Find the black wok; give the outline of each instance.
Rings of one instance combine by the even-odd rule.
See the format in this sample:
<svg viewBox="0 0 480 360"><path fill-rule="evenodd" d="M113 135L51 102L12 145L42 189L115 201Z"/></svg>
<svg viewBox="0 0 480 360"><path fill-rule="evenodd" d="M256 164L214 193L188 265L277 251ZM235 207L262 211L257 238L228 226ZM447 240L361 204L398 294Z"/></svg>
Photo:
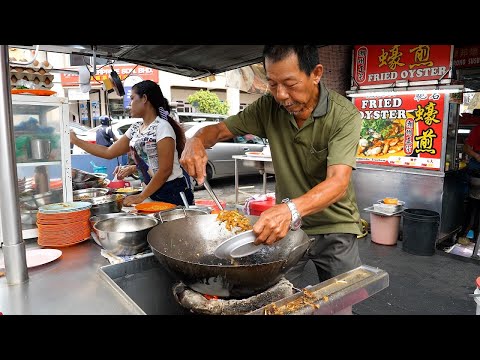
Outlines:
<svg viewBox="0 0 480 360"><path fill-rule="evenodd" d="M211 214L184 218L160 224L153 228L147 235L147 240L154 254L161 264L173 275L194 290L204 294L215 295L227 298L240 298L254 295L267 289L279 281L283 274L299 261L310 245L310 239L303 230L289 231L288 235L276 243L261 250L254 254L233 260L218 259L213 252L219 244L234 234L226 230L224 224L216 221L217 215ZM248 216L252 225L258 220L259 216Z"/></svg>

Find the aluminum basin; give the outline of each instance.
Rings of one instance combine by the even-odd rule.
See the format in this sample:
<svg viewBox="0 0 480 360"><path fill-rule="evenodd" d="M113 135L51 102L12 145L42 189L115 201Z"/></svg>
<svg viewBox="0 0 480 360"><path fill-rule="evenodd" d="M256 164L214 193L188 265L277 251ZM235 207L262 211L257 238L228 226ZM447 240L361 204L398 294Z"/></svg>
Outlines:
<svg viewBox="0 0 480 360"><path fill-rule="evenodd" d="M140 253L148 248L147 235L150 230L158 224L158 220L152 217L131 215L133 216L124 216L111 218L99 221L94 224L94 230L97 235L98 241L103 248L112 254L120 256L133 255Z"/></svg>

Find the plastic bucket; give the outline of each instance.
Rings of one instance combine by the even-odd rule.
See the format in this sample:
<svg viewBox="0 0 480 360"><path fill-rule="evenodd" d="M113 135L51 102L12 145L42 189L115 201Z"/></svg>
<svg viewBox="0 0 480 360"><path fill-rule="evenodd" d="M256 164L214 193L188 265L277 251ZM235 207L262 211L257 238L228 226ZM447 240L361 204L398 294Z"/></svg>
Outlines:
<svg viewBox="0 0 480 360"><path fill-rule="evenodd" d="M403 226L402 230L403 236L403 250L414 255L429 256L435 254L435 246L439 230L440 214L434 211L423 209L405 209L402 214L403 218Z"/></svg>
<svg viewBox="0 0 480 360"><path fill-rule="evenodd" d="M399 233L400 221L400 216L384 216L370 213L370 223L371 241L378 244L387 245L396 245Z"/></svg>
<svg viewBox="0 0 480 360"><path fill-rule="evenodd" d="M263 212L264 211L275 205L275 197L267 197L267 199L265 200L253 200L248 204L250 213L250 215L260 216Z"/></svg>

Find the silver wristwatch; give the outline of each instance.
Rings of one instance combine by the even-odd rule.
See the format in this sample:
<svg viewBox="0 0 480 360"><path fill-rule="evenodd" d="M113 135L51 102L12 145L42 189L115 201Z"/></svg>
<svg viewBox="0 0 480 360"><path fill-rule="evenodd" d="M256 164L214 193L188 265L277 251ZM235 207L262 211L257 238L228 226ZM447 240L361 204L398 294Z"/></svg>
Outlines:
<svg viewBox="0 0 480 360"><path fill-rule="evenodd" d="M302 224L302 220L300 215L295 205L289 198L282 199L282 203L284 203L288 206L291 213L291 218L290 229L294 231L299 229L300 228Z"/></svg>

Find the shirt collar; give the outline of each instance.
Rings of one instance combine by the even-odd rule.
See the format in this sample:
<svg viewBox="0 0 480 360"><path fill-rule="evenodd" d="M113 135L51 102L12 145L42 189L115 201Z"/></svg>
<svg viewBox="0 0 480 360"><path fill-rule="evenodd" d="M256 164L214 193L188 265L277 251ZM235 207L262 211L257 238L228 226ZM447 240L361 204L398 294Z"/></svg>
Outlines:
<svg viewBox="0 0 480 360"><path fill-rule="evenodd" d="M319 85L319 89L320 93L319 100L312 114L313 118L321 117L326 115L329 109L330 105L329 97L329 93L328 89L324 86L323 82L320 81Z"/></svg>

